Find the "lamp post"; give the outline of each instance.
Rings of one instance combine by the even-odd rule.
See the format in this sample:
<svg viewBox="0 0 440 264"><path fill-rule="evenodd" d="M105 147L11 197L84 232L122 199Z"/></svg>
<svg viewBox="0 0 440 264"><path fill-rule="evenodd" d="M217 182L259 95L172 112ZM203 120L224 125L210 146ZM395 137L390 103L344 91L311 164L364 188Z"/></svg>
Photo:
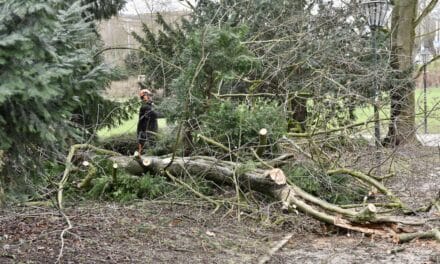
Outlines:
<svg viewBox="0 0 440 264"><path fill-rule="evenodd" d="M376 36L377 30L379 30L385 25L389 7L387 0L364 0L361 2L362 10L364 15L367 19L369 27L372 33L372 39L373 55L374 65L376 66L377 62L376 41ZM373 104L374 110L374 130L376 151L377 171L379 175L380 173L381 156L380 149L381 145L380 132L379 109L380 93L377 81L375 75L373 80L374 96L374 100Z"/></svg>
<svg viewBox="0 0 440 264"><path fill-rule="evenodd" d="M423 85L424 91L423 89L424 95L424 133L427 134L427 82L426 65L428 61L430 54L422 47L420 55L422 59L423 65Z"/></svg>

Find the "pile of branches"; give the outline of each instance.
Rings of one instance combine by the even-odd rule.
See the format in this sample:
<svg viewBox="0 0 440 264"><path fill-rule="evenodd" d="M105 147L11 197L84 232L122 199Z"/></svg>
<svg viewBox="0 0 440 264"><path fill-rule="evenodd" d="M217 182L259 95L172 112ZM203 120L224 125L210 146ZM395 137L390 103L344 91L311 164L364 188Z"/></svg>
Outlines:
<svg viewBox="0 0 440 264"><path fill-rule="evenodd" d="M328 175L337 174L343 174L351 176L381 193L388 201L380 204L368 203L353 205L349 208L330 203L306 192L287 178L281 166L295 161L295 153L288 153L269 160L258 158L259 162L252 168L244 171L242 162L232 160L228 161L206 156L200 156L178 157L174 155L160 156L125 156L118 153L102 149L86 144L72 146L66 161L66 168L58 187L58 207L63 208L63 192L69 180L69 174L76 167L72 160L84 160L79 166L88 166L89 171L94 171L87 159L106 157L112 163L112 183L117 182L119 173L123 172L134 175L141 175L147 172L164 175L174 182L186 185L178 176L185 175L196 175L217 183L231 185L243 190L260 192L273 198L280 204L280 209L285 213L301 212L323 222L344 229L392 239L396 242L403 243L418 238L425 238L434 239L440 242L440 229L431 223L440 219L424 219L414 213L425 211L436 210L440 213L440 195L428 205L416 211L412 210L389 189L383 185L379 179L361 172L344 168L340 168L327 171ZM86 177L78 184L77 188L89 188L95 174L89 172ZM212 203L217 209L224 204L198 192L193 190L196 195ZM302 155L311 156L292 141L286 139L286 141L302 151ZM395 215L390 212L401 212ZM399 210L389 210L391 208Z"/></svg>

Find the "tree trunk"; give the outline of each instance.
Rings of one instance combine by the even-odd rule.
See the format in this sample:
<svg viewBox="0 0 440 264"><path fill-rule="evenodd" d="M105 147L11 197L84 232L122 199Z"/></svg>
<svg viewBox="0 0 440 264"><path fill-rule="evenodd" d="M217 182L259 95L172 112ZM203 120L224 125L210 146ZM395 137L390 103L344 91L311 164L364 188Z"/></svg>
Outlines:
<svg viewBox="0 0 440 264"><path fill-rule="evenodd" d="M417 12L418 0L397 0L392 14L392 33L391 37L392 43L392 55L391 64L392 68L397 70L398 74L397 79L402 81L392 89L390 93L391 101L390 120L388 134L385 140L385 144L397 145L415 140L415 86L412 78L413 68L413 51L415 35L415 23Z"/></svg>
<svg viewBox="0 0 440 264"><path fill-rule="evenodd" d="M234 184L234 174L239 173L234 170L238 169L237 164L233 162L218 160L214 158L202 156L169 158L151 157L144 157L140 162L134 161L131 157L123 156L117 156L109 158L116 164L130 173L139 175L149 170L155 173L162 173L165 169L170 173L174 175L180 175L184 173L191 175L198 175L202 174L205 178L219 183ZM276 168L272 169L255 169L237 175L239 183L243 188L255 190L281 199L279 191L285 187L287 187L286 178L282 170Z"/></svg>
<svg viewBox="0 0 440 264"><path fill-rule="evenodd" d="M304 97L298 96L292 96L290 99L290 109L292 112L291 120L289 120L289 130L293 130L298 133L301 132L305 132L306 130L307 108L307 97L303 96Z"/></svg>

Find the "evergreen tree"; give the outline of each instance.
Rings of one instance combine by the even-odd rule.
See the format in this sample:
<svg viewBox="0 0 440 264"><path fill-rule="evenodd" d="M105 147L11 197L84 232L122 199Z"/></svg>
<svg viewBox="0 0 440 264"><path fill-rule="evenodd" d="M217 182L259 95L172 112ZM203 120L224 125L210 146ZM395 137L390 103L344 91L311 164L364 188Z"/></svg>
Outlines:
<svg viewBox="0 0 440 264"><path fill-rule="evenodd" d="M70 144L89 139L91 131L100 127L104 119L110 124L127 115L118 105L103 98L101 92L110 83L113 71L94 56L99 48L99 37L94 29L93 16L87 10L89 6L83 6L79 0L70 4L54 0L5 0L0 5L0 86L0 139L0 148L6 155L5 175L12 176L13 172L27 174L42 166L42 159L55 158ZM116 114L106 120L107 114L116 110Z"/></svg>
<svg viewBox="0 0 440 264"><path fill-rule="evenodd" d="M364 37L365 21L351 18L357 11L355 4L348 4L337 8L331 4L323 4L319 1L252 0L227 0L223 1L201 0L193 8L189 19L183 19L179 24L171 25L159 20L162 28L156 35L144 25L145 36L135 36L142 45L145 72L158 87L164 87L169 90L173 81L180 76L180 69L186 68L187 62L183 59L185 47L189 46L190 36L196 32L201 32L208 27L216 27L233 31L239 28L247 28L246 34L241 37L241 42L261 60L262 67L232 80L231 78L221 81L218 91L225 93L235 92L258 93L274 93L281 101L293 103L285 108L297 113L298 104L304 109L306 97L293 96L303 94L313 97L316 104L321 104L329 116L317 118L322 120L321 125L326 124L328 120L333 119L340 125L352 118L355 105L365 104L372 97L371 84L371 57L364 47L369 45L368 38ZM383 74L378 81L382 87L386 87L387 75ZM305 116L293 115L300 121L305 121ZM365 98L365 100L355 102L354 99ZM165 40L159 46L159 39ZM341 116L341 112L347 113Z"/></svg>
<svg viewBox="0 0 440 264"><path fill-rule="evenodd" d="M170 95L170 86L173 79L177 78L180 73L181 65L180 56L185 47L185 45L187 30L183 29L178 24L170 25L166 22L160 13L157 13L156 18L156 22L163 28L157 34L153 33L149 27L145 24L143 24L143 36L141 36L135 32L132 33L134 38L141 44L141 52L135 53L140 57L141 65L134 65L141 68L142 72L148 73L148 78L146 81L146 85L154 89L165 89L165 94ZM188 20L184 22L188 25ZM130 68L129 64L126 65Z"/></svg>
<svg viewBox="0 0 440 264"><path fill-rule="evenodd" d="M104 19L108 19L117 14L119 10L121 10L124 6L126 2L126 0L82 0L81 3L83 6L87 6L87 9L88 13L93 14L93 18L99 20Z"/></svg>

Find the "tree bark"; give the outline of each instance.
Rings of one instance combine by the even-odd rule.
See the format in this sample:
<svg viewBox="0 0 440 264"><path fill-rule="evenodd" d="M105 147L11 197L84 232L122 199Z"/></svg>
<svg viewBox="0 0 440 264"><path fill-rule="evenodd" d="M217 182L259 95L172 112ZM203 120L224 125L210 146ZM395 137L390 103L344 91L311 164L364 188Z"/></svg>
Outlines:
<svg viewBox="0 0 440 264"><path fill-rule="evenodd" d="M391 67L398 72L397 80L400 80L399 84L392 88L390 93L391 101L391 108L390 113L391 121L389 125L388 133L384 143L393 146L404 143L411 142L416 140L415 132L415 85L412 78L413 70L413 51L415 36L415 31L417 14L418 0L396 0L392 15L392 32L391 39L392 43L391 52L392 52Z"/></svg>
<svg viewBox="0 0 440 264"><path fill-rule="evenodd" d="M180 175L184 172L190 175L203 175L207 179L222 183L233 184L234 175L239 168L235 162L223 161L208 157L201 156L187 157L177 157L173 159L169 157L165 158L155 157L147 157L138 162L133 162L131 157L124 156L110 157L113 162L117 163L119 167L124 168L131 173L141 174L147 170L157 173L162 173L165 169L174 175ZM283 188L287 186L286 182L286 178L282 170L276 168L267 170L256 168L251 171L242 173L237 176L240 185L245 188L254 190L277 197L281 200L285 200L284 192Z"/></svg>
<svg viewBox="0 0 440 264"><path fill-rule="evenodd" d="M306 130L307 108L307 97L303 96L297 96L295 95L290 98L290 109L292 112L291 119L289 123L289 130L295 130L295 132L305 132Z"/></svg>

